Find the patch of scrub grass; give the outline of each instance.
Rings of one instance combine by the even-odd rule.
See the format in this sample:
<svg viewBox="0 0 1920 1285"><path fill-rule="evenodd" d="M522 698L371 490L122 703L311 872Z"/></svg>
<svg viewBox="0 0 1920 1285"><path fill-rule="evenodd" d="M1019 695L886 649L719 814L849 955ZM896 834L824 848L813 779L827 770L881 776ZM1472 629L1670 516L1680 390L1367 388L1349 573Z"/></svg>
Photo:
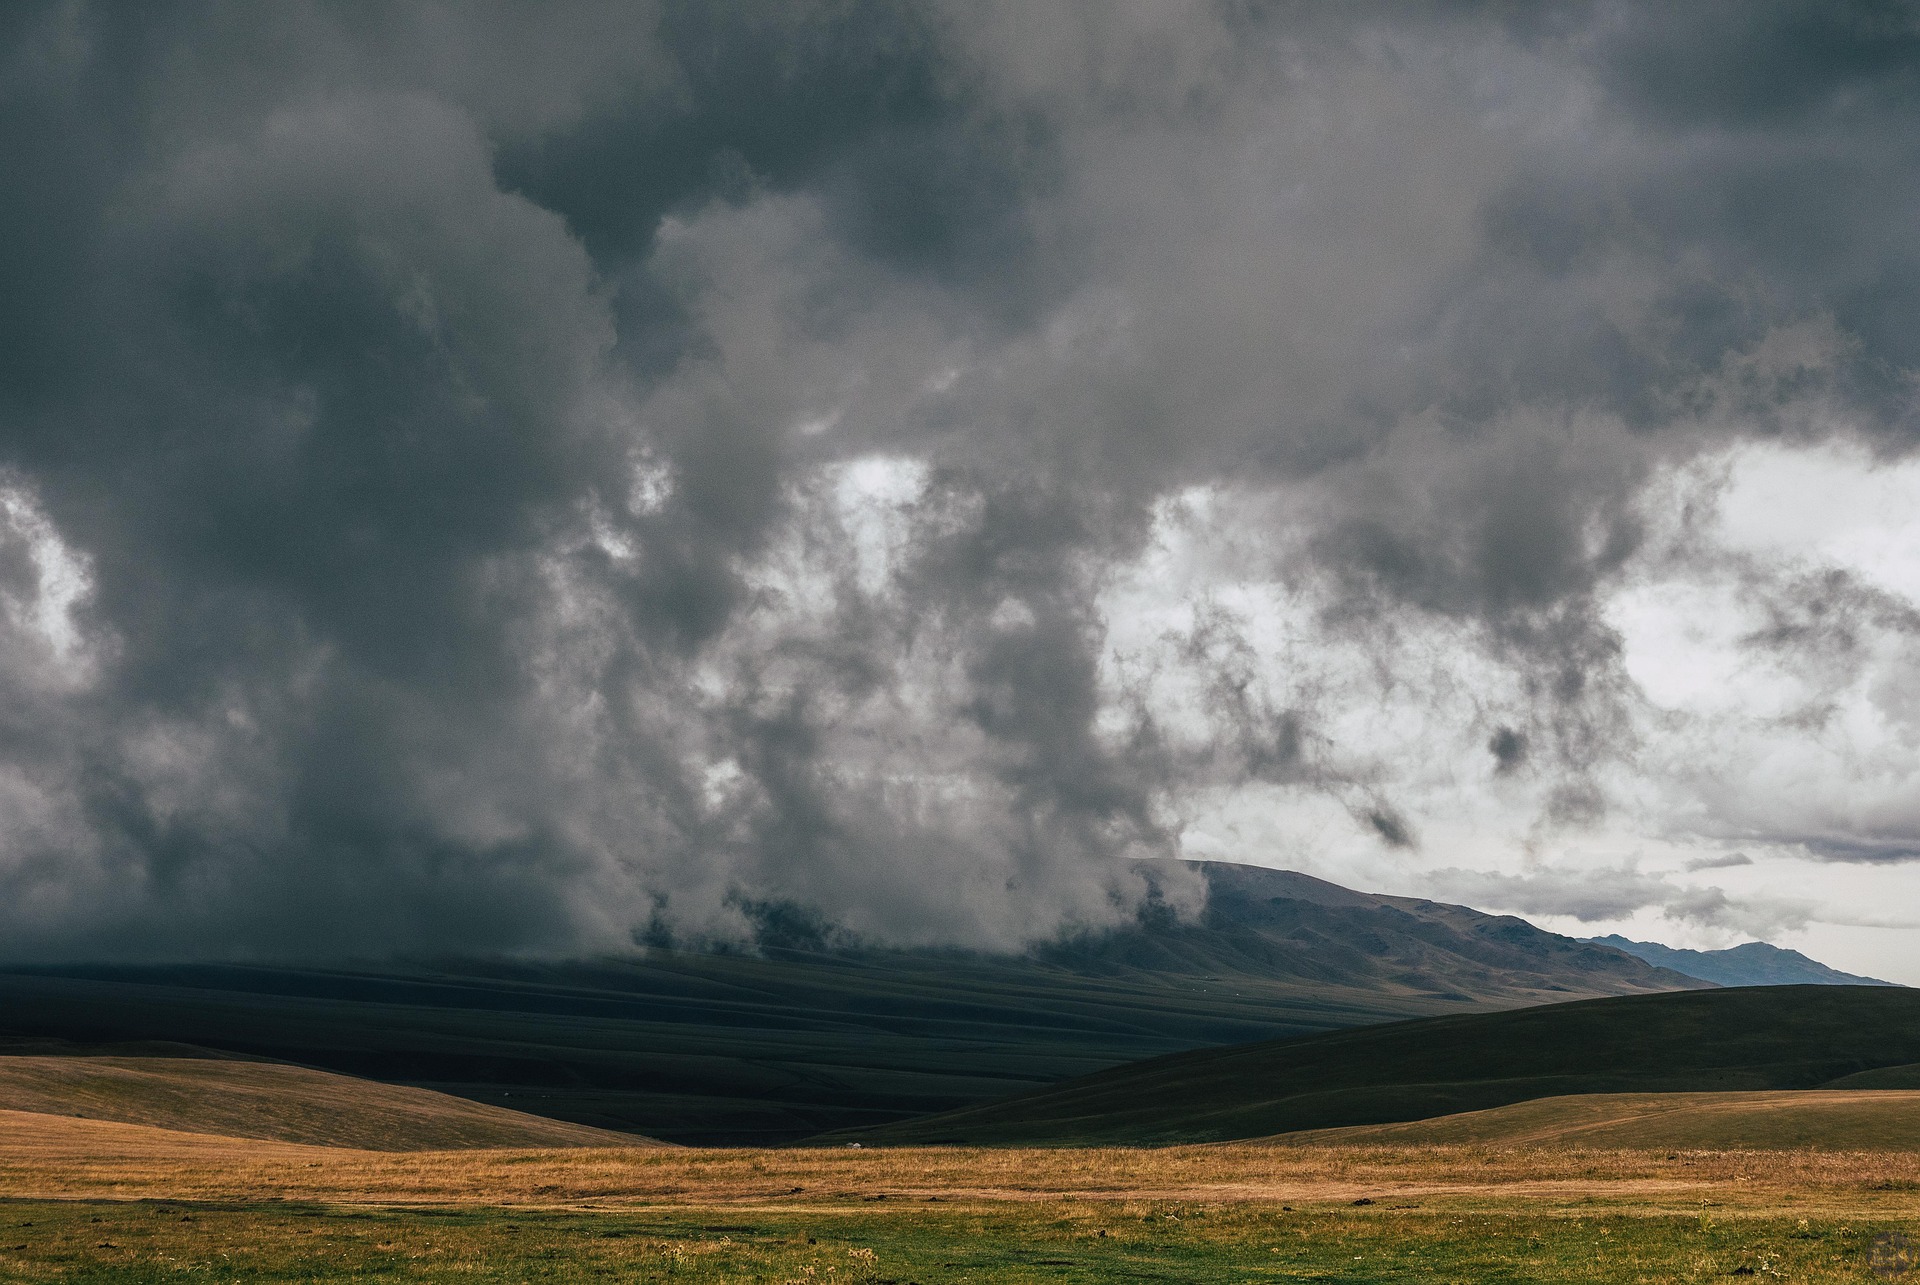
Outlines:
<svg viewBox="0 0 1920 1285"><path fill-rule="evenodd" d="M726 1282L1214 1282L1688 1282L1738 1278L1813 1282L1873 1280L1866 1266L1873 1237L1888 1230L1920 1235L1920 1228L1895 1221L1632 1213L1488 1212L1462 1208L1324 1205L1291 1210L1271 1205L1048 1202L941 1209L924 1204L792 1212L685 1209L638 1212L347 1209L307 1206L223 1208L170 1203L127 1204L11 1202L0 1206L0 1280L27 1282L635 1281Z"/></svg>

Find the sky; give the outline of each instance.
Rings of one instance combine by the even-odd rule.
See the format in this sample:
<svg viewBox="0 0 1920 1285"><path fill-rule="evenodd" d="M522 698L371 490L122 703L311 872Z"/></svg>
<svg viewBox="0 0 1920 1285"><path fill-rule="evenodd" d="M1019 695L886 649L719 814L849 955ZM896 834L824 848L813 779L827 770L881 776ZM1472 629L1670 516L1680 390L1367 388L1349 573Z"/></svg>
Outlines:
<svg viewBox="0 0 1920 1285"><path fill-rule="evenodd" d="M335 957L454 952L585 953L753 940L784 924L853 941L1008 948L1201 898L1198 876L1143 877L1142 861L1179 855L1298 869L1351 886L1517 913L1556 931L1710 948L1766 939L1850 970L1920 984L1920 7L1893 3L1304 4L1151 0L96 5L62 0L0 11L0 955L10 960Z"/></svg>

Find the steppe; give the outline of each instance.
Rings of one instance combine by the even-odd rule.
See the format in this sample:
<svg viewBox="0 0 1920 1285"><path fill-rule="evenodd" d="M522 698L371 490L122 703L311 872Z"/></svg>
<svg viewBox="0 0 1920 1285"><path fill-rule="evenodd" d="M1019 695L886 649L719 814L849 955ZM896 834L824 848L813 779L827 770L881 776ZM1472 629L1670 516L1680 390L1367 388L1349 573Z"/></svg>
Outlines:
<svg viewBox="0 0 1920 1285"><path fill-rule="evenodd" d="M1740 1121L1742 1113L1709 1101L1669 1103L1695 1145L1663 1149L1645 1132L1629 1147L1512 1141L1512 1120L1445 1125L1509 1141L1391 1142L1303 1138L1159 1148L862 1148L722 1149L597 1147L382 1151L225 1136L41 1112L0 1111L0 1279L12 1281L620 1281L897 1282L1157 1281L1664 1282L1749 1277L1819 1282L1894 1279L1903 1269L1903 1235L1920 1236L1920 1144L1911 1139L1915 1092L1755 1094L1741 1147L1717 1146L1702 1118ZM1885 1113L1893 1132L1879 1148L1803 1146L1808 1112ZM1596 1123L1593 1102L1526 1103L1534 1133ZM1617 1103L1619 1120L1644 1131L1653 1115L1646 1101ZM1752 1131L1766 1118L1784 1122L1775 1145Z"/></svg>

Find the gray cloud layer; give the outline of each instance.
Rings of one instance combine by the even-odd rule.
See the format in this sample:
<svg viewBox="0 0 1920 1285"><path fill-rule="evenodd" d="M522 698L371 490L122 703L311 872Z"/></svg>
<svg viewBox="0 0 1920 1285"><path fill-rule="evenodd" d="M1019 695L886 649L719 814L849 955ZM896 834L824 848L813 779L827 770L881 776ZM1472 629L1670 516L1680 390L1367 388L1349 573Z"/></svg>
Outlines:
<svg viewBox="0 0 1920 1285"><path fill-rule="evenodd" d="M0 719L0 932L10 956L605 948L660 934L733 937L784 905L877 939L1008 944L1128 914L1148 892L1125 858L1167 854L1196 794L1253 782L1327 795L1389 846L1420 842L1388 779L1329 731L1350 692L1263 680L1246 617L1216 603L1170 635L1169 660L1116 666L1111 593L1184 498L1213 495L1242 523L1244 573L1307 596L1323 641L1366 649L1437 621L1511 677L1520 698L1459 736L1489 774L1537 784L1546 825L1590 821L1607 807L1596 769L1631 758L1633 691L1597 602L1648 549L1647 481L1729 442L1847 436L1889 456L1908 450L1920 353L1915 11L1823 4L1456 6L890 4L791 5L13 5L0 23ZM1756 567L1779 626L1751 646L1844 656L1848 612L1906 631L1871 594ZM1905 855L1905 834L1833 832L1822 850ZM1169 665L1187 676L1177 711L1152 697Z"/></svg>

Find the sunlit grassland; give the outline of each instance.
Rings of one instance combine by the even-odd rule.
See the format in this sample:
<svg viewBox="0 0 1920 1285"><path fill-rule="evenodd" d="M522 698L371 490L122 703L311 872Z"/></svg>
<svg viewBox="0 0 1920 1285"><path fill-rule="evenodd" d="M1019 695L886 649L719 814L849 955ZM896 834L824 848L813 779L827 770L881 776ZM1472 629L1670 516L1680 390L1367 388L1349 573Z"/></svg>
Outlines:
<svg viewBox="0 0 1920 1285"><path fill-rule="evenodd" d="M356 1210L350 1207L214 1208L176 1204L10 1204L0 1207L0 1272L20 1281L578 1281L605 1279L697 1281L1254 1281L1703 1281L1737 1275L1811 1282L1874 1279L1866 1266L1876 1235L1915 1221L1888 1211L1845 1218L1793 1218L1776 1214L1589 1210L1563 1205L1497 1210L1450 1202L1361 1207L1135 1201L1043 1202L877 1210L730 1210L724 1218L689 1208L619 1212L504 1210Z"/></svg>
<svg viewBox="0 0 1920 1285"><path fill-rule="evenodd" d="M650 1140L512 1111L445 1094L282 1064L197 1058L137 1057L0 1056L0 1103L6 1110L137 1124L201 1134L395 1151L504 1147L637 1146Z"/></svg>
<svg viewBox="0 0 1920 1285"><path fill-rule="evenodd" d="M1820 1282L1872 1280L1867 1266L1874 1238L1890 1230L1920 1231L1912 1210L1866 1209L1845 1217L1706 1208L1691 1213L1529 1201L1509 1207L1452 1199L1356 1207L1319 1202L1287 1209L1269 1202L1104 1201L969 1202L961 1207L604 1210L396 1209L300 1205L240 1208L168 1203L11 1203L0 1207L0 1275L19 1281L565 1281L602 1279L700 1281L1174 1281L1643 1282L1702 1281L1738 1276Z"/></svg>
<svg viewBox="0 0 1920 1285"><path fill-rule="evenodd" d="M26 1281L1126 1281L1668 1282L1729 1278L1868 1282L1872 1242L1889 1231L1920 1236L1920 1154L1905 1152L1616 1151L1468 1146L1279 1147L1255 1144L1149 1149L584 1150L380 1153L210 1137L104 1122L6 1112L0 1119L0 1279Z"/></svg>

